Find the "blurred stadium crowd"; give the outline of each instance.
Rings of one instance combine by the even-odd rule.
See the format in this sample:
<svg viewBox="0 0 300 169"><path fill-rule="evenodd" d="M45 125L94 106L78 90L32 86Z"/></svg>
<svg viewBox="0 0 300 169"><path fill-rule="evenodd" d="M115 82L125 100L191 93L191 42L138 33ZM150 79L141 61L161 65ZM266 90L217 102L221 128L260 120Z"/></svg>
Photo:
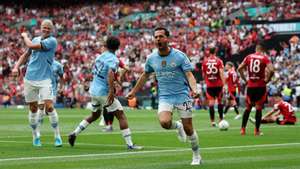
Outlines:
<svg viewBox="0 0 300 169"><path fill-rule="evenodd" d="M242 51L262 40L269 40L274 33L272 28L254 25L250 27L243 26L240 22L255 20L273 21L300 18L300 2L296 1L270 0L246 0L242 2L237 0L228 1L206 0L201 1L189 0L185 1L175 0L168 1L131 1L130 4L122 1L104 2L94 2L86 3L82 1L75 3L68 1L62 2L61 7L54 5L38 7L29 5L10 3L0 4L0 103L4 105L16 105L23 104L22 90L23 92L22 77L14 80L10 75L11 70L18 58L25 50L20 37L20 32L27 30L34 36L39 35L39 24L43 18L51 18L54 22L56 31L55 36L58 40L59 45L56 54L56 59L64 65L64 78L66 83L64 92L60 93L57 101L62 103L66 106L84 106L88 100L88 94L84 89L85 80L91 75L91 68L96 55L103 50L103 41L109 34L117 34L121 41L121 46L117 54L124 63L130 67L130 71L126 75L125 81L118 90L117 95L121 96L127 93L141 73L147 56L151 53L154 48L151 30L158 26L164 26L170 29L172 46L181 50L189 56L195 68L194 73L201 74L201 62L206 55L209 47L213 46L217 48L217 54L223 61L232 60ZM269 84L269 95L279 90L285 91L290 99L298 100L297 106L300 106L300 47L299 38L295 36L288 42L282 42L280 50L270 49L268 53L276 69L276 73L271 84ZM245 9L250 7L270 7L269 11L260 15L252 16ZM150 96L153 83L149 80L142 94ZM144 15L139 15L135 18L129 18L130 15L147 13L148 18ZM206 89L201 78L197 80L201 88ZM231 16L235 11L240 11L242 17ZM291 89L288 93L286 88Z"/></svg>

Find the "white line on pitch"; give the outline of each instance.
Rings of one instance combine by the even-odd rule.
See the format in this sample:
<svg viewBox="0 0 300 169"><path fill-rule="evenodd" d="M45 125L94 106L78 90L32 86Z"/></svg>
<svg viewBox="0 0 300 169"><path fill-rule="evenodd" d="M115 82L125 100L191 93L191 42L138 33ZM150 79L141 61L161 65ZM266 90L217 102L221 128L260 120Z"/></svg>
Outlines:
<svg viewBox="0 0 300 169"><path fill-rule="evenodd" d="M175 131L176 130L166 130L160 129L162 130L157 129L159 130L156 130L132 131L133 134L140 134L163 133L171 133ZM98 131L100 132L87 132L80 134L83 135L108 135L117 134L121 134L121 132L120 131L108 132L104 132ZM292 126L281 126L276 125L272 126L266 126L262 127L263 129L266 128L299 128L300 126L300 125ZM24 138L33 137L29 134L28 136L1 136L0 139L7 138ZM200 131L210 131L217 130L217 128L209 127L211 128L207 128L197 129L198 133ZM241 128L239 127L231 127L230 130L238 130ZM41 135L47 137L52 136L54 135ZM63 134L63 136L68 136L68 134Z"/></svg>
<svg viewBox="0 0 300 169"><path fill-rule="evenodd" d="M76 143L76 145L90 146L107 147L122 147L127 148L127 145L113 144L106 144L90 143ZM22 144L26 144L30 145L31 143L32 142L24 141L20 141L6 140L8 141L4 140L0 140L0 143L11 143ZM146 148L163 149L174 149L179 147L168 147L158 146L154 146L148 145L150 146L143 146ZM42 144L49 145L53 145L53 143L47 142L42 142ZM69 146L67 142L65 145Z"/></svg>
<svg viewBox="0 0 300 169"><path fill-rule="evenodd" d="M28 157L12 158L0 159L0 162L9 161L18 161L35 160L52 159L71 158L89 157L93 157L110 156L117 156L128 155L143 154L160 153L173 152L177 152L192 151L188 148L182 148L182 149L162 150L145 151L127 152L113 153L93 154L72 155L58 156L54 156L34 157ZM289 146L300 145L300 143L283 143L281 144L265 144L255 145L235 146L213 147L202 148L201 150L209 150L228 149L232 149L251 148L261 148L270 147Z"/></svg>

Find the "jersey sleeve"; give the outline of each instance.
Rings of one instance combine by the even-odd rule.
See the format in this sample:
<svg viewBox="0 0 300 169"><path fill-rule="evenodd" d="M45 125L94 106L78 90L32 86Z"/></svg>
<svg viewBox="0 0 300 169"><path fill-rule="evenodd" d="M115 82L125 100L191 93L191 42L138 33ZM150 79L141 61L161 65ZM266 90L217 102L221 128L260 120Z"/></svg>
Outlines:
<svg viewBox="0 0 300 169"><path fill-rule="evenodd" d="M264 60L265 64L267 65L271 63L270 59L266 56L265 55Z"/></svg>
<svg viewBox="0 0 300 169"><path fill-rule="evenodd" d="M119 65L119 61L118 60L116 61L109 62L108 66L109 68L110 69L114 71L112 72L116 72L118 69Z"/></svg>
<svg viewBox="0 0 300 169"><path fill-rule="evenodd" d="M42 50L46 50L55 49L57 45L57 42L55 38L46 38L48 39L41 40L40 45L41 43Z"/></svg>
<svg viewBox="0 0 300 169"><path fill-rule="evenodd" d="M152 66L151 65L149 57L146 61L144 70L146 73L150 73L154 72L154 70Z"/></svg>
<svg viewBox="0 0 300 169"><path fill-rule="evenodd" d="M218 61L219 69L224 69L224 65L222 60L220 58Z"/></svg>
<svg viewBox="0 0 300 169"><path fill-rule="evenodd" d="M193 69L193 68L189 59L184 53L183 55L183 61L181 65L182 70L185 72L192 71Z"/></svg>

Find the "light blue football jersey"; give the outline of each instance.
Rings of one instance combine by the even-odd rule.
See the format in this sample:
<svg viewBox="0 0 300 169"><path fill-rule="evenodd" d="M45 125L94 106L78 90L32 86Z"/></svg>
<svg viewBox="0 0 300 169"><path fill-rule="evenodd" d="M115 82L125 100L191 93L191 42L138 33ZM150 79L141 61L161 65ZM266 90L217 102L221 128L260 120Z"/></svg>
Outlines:
<svg viewBox="0 0 300 169"><path fill-rule="evenodd" d="M171 104L181 104L192 99L189 94L189 85L184 72L192 71L192 66L187 56L182 52L176 49L171 48L171 50L168 56L160 56L157 50L153 52L153 53L149 55L146 61L145 68L145 72L148 73L155 72L158 83L158 93L160 102L165 102Z"/></svg>
<svg viewBox="0 0 300 169"><path fill-rule="evenodd" d="M91 96L107 96L108 94L109 89L108 80L108 73L110 69L115 72L117 71L119 65L119 61L115 54L108 51L107 51L103 53L96 58L94 66L92 71L93 73L93 80L91 83L89 93L90 91Z"/></svg>
<svg viewBox="0 0 300 169"><path fill-rule="evenodd" d="M33 44L41 43L42 49L38 50L32 50L32 51L25 75L25 79L35 81L39 81L49 79L51 79L52 73L52 65L55 54L55 53L57 46L57 39L52 36L50 36L44 39L40 39L43 38L41 36L37 37L36 37L32 40Z"/></svg>
<svg viewBox="0 0 300 169"><path fill-rule="evenodd" d="M52 89L54 97L55 96L57 95L57 91L58 83L59 79L63 76L64 71L63 70L63 65L57 61L55 60L54 60L52 65L53 73L51 77Z"/></svg>

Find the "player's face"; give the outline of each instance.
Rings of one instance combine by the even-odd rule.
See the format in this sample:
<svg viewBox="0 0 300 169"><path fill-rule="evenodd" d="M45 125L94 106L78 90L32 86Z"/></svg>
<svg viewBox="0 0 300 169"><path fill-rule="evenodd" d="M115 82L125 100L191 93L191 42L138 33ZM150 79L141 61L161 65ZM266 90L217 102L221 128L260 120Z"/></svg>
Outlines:
<svg viewBox="0 0 300 169"><path fill-rule="evenodd" d="M49 36L52 31L52 29L49 25L45 24L41 26L42 36L46 37Z"/></svg>
<svg viewBox="0 0 300 169"><path fill-rule="evenodd" d="M226 71L230 70L231 68L231 66L227 64L225 66Z"/></svg>
<svg viewBox="0 0 300 169"><path fill-rule="evenodd" d="M158 30L154 32L155 44L156 46L159 50L163 49L167 49L168 47L168 38L165 34L165 31L163 30Z"/></svg>

